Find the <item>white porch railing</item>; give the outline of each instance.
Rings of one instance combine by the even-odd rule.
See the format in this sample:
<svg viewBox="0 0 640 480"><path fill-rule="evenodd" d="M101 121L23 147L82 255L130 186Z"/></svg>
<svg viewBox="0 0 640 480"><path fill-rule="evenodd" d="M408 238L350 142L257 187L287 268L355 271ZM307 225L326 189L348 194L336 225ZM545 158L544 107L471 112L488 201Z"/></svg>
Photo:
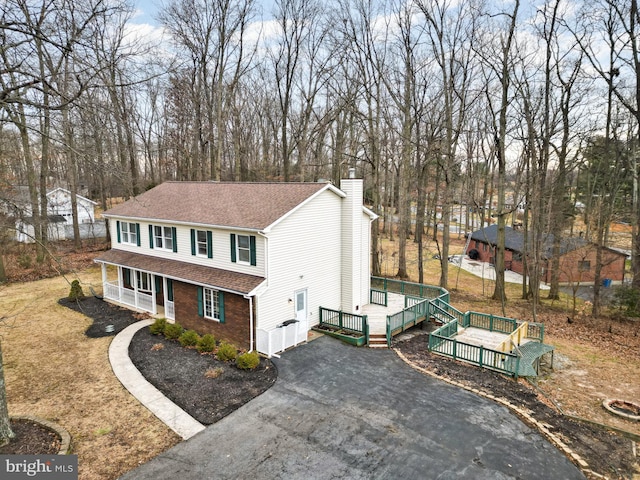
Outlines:
<svg viewBox="0 0 640 480"><path fill-rule="evenodd" d="M296 321L287 325L284 325L268 331L261 329L257 329L256 334L256 349L260 352L270 357L289 348L307 340L308 326L308 321Z"/></svg>
<svg viewBox="0 0 640 480"><path fill-rule="evenodd" d="M166 318L171 320L175 320L175 313L174 302L170 301L166 301L165 308L165 316Z"/></svg>
<svg viewBox="0 0 640 480"><path fill-rule="evenodd" d="M153 313L154 304L152 295L120 287L119 285L115 283L105 282L103 286L104 297L111 300Z"/></svg>

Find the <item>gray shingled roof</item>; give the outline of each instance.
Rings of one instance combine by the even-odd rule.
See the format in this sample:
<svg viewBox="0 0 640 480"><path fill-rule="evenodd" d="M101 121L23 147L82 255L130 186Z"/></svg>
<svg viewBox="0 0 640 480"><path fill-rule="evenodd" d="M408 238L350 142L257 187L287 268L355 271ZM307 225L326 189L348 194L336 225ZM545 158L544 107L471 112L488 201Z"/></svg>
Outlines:
<svg viewBox="0 0 640 480"><path fill-rule="evenodd" d="M203 285L208 285L220 289L247 294L257 287L264 281L263 277L234 272L226 270L156 257L114 249L101 253L94 261L142 270L156 274Z"/></svg>
<svg viewBox="0 0 640 480"><path fill-rule="evenodd" d="M105 216L119 216L146 219L161 220L261 230L269 226L309 198L330 185L326 183L282 183L166 182L105 212Z"/></svg>
<svg viewBox="0 0 640 480"><path fill-rule="evenodd" d="M523 233L515 230L507 225L505 228L505 248L517 252L523 252L525 238ZM493 245L497 245L497 225L494 224L476 231L471 234L472 240L476 240ZM582 237L571 237L561 239L560 251L560 255L576 250L591 243ZM543 240L543 249L542 258L552 258L552 252L554 235L550 234L546 234ZM614 250L610 250L616 253L623 254Z"/></svg>

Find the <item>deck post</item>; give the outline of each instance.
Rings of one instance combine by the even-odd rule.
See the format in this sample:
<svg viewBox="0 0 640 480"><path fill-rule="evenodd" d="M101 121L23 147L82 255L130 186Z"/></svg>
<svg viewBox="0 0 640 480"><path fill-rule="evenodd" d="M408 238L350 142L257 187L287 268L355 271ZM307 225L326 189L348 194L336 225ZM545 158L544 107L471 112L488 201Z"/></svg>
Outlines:
<svg viewBox="0 0 640 480"><path fill-rule="evenodd" d="M479 354L479 366L482 367L483 365L483 357L484 349L483 345L480 345Z"/></svg>

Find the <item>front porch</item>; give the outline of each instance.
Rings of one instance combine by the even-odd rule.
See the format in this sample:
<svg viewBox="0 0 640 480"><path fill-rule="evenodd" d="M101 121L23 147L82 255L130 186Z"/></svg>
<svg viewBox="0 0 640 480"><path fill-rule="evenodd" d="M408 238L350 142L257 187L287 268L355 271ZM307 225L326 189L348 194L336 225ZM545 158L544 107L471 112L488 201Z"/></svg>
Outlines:
<svg viewBox="0 0 640 480"><path fill-rule="evenodd" d="M173 283L172 279L142 270L125 268L117 265L117 279L109 281L107 265L102 262L103 297L107 300L141 311L149 313L154 316L161 315L169 320L175 320L175 309L173 299Z"/></svg>

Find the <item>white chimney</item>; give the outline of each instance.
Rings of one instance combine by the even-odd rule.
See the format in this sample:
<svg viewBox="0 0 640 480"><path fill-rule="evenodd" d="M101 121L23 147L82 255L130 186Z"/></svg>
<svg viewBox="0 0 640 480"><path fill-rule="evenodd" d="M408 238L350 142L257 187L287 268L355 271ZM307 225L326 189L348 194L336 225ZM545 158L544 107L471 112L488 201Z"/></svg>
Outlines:
<svg viewBox="0 0 640 480"><path fill-rule="evenodd" d="M356 172L354 168L349 168L349 178L341 180L340 188L347 195L343 200L342 217L342 310L352 313L358 313L364 305L368 303L370 279L369 268L369 262L368 241L363 241L363 235L369 235L369 220L364 218L363 205L363 180L355 178Z"/></svg>

